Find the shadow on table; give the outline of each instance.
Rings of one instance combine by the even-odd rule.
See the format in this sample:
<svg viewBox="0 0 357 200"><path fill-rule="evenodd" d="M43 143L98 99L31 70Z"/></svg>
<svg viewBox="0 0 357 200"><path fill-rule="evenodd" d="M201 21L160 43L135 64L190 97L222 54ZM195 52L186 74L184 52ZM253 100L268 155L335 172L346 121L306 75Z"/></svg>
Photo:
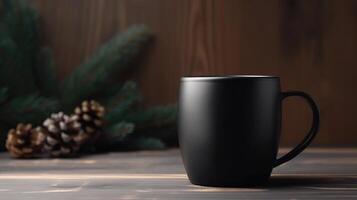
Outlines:
<svg viewBox="0 0 357 200"><path fill-rule="evenodd" d="M347 188L348 186L353 187L356 185L357 181L357 177L351 176L345 175L347 176L322 176L324 175L319 176L313 175L315 176L301 175L280 175L276 176L272 176L266 186L267 188L271 188L294 187L315 187L338 188L345 187Z"/></svg>

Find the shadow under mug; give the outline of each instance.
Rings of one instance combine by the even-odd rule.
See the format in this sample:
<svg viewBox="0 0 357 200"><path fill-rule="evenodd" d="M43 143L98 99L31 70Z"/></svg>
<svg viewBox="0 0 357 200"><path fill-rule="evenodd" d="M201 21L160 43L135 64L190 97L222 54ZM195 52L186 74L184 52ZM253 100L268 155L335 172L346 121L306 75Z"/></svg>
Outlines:
<svg viewBox="0 0 357 200"><path fill-rule="evenodd" d="M238 186L250 186L261 185L267 182L271 174L272 169L290 160L299 154L311 143L319 128L319 110L315 102L308 94L299 91L281 92L279 77L259 75L235 75L237 76L209 77L182 77L180 87L178 123L179 142L181 153L186 171L191 182L198 185L227 187ZM312 109L313 119L311 128L301 143L285 155L277 159L278 144L281 130L281 114L282 100L293 95L304 98Z"/></svg>

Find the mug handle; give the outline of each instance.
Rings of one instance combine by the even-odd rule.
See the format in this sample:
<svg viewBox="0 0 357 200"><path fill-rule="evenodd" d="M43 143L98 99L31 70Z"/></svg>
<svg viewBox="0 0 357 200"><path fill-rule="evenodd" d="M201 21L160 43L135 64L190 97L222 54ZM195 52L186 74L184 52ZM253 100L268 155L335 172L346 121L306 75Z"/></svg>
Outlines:
<svg viewBox="0 0 357 200"><path fill-rule="evenodd" d="M276 167L292 159L302 152L312 141L316 135L318 131L320 122L320 116L319 109L316 103L312 98L311 96L304 92L298 91L289 91L287 92L282 92L281 101L288 97L297 96L302 98L306 100L312 110L313 118L311 127L308 133L304 138L302 142L301 142L293 149L283 156L277 159L275 162L273 167Z"/></svg>

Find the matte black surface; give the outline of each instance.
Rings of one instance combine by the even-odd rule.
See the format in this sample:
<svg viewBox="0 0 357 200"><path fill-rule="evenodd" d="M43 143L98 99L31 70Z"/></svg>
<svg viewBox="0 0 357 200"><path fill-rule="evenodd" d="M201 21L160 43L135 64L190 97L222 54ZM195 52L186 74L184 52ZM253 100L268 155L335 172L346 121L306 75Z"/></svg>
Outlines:
<svg viewBox="0 0 357 200"><path fill-rule="evenodd" d="M314 100L307 94L303 92L299 91L290 91L288 92L283 92L282 95L282 100L288 97L292 97L295 96L300 97L305 99L309 105L312 111L313 117L313 119L311 127L308 133L300 144L299 144L293 149L283 156L275 161L274 166L275 167L280 165L290 160L302 152L312 141L315 137L319 129L320 120L320 116L318 107Z"/></svg>
<svg viewBox="0 0 357 200"><path fill-rule="evenodd" d="M281 113L281 101L283 96L280 90L280 82L278 77L268 76L228 76L226 77L184 77L181 81L179 105L179 118L178 122L180 147L186 171L190 180L194 184L212 186L247 186L264 184L270 176L273 167L289 160L297 155L310 143L317 131L318 123L318 110L311 98L310 105L317 110L314 114L315 119L311 130L308 135L300 145L276 162L276 157L280 133ZM297 93L306 98L305 94Z"/></svg>

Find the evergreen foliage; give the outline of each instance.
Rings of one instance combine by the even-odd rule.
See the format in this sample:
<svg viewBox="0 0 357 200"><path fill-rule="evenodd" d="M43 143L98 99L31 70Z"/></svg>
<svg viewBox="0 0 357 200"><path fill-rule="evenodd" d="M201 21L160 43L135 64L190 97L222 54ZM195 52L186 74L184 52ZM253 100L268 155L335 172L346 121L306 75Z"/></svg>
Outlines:
<svg viewBox="0 0 357 200"><path fill-rule="evenodd" d="M176 136L170 132L168 135L156 134L146 134L150 130L163 130L174 127L176 112L176 106L162 106L141 110L138 105L142 99L135 82L129 80L117 81L115 77L134 66L134 62L153 36L147 26L135 26L130 28L125 32L114 37L97 50L95 54L80 65L67 77L63 81L59 81L56 76L55 63L50 49L40 46L38 14L25 0L1 0L0 5L0 134L0 142L4 144L4 137L9 129L19 123L29 123L38 125L53 112L62 111L69 113L73 111L74 107L84 100L96 100L107 108L106 122L103 137L98 143L98 147L102 147L123 150L150 149L161 149L167 146L165 138L169 137L176 141Z"/></svg>

